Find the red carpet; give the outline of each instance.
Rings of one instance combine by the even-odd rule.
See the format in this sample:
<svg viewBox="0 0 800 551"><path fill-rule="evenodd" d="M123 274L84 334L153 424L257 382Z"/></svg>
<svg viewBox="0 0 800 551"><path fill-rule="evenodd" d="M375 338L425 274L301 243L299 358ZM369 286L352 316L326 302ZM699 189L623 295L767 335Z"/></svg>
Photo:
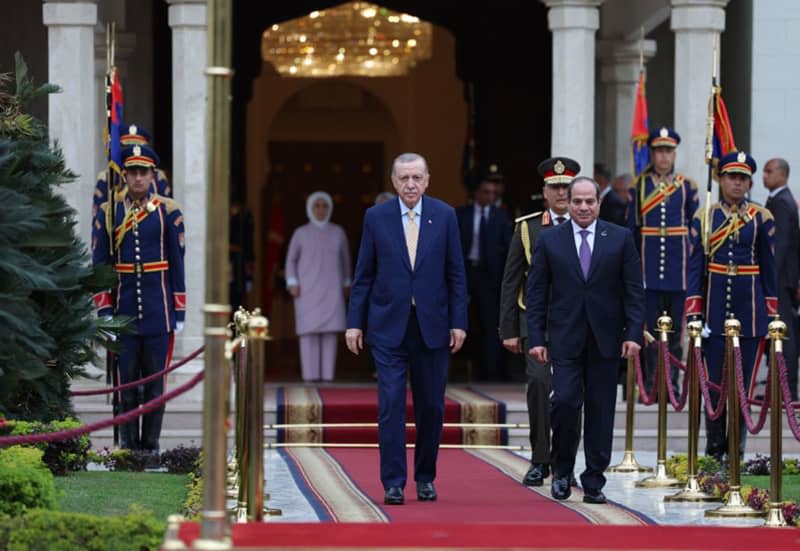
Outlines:
<svg viewBox="0 0 800 551"><path fill-rule="evenodd" d="M794 529L704 527L698 526L660 526L654 527L577 525L566 528L562 525L504 523L496 524L482 522L462 523L439 522L434 518L423 524L323 524L285 523L237 524L233 525L233 543L236 548L261 549L341 549L345 548L372 549L413 549L458 548L463 549L568 550L582 549L611 551L625 549L720 551L751 551L764 548L772 551L795 550L800 546L800 530ZM199 536L199 523L182 523L179 534L187 546Z"/></svg>
<svg viewBox="0 0 800 551"><path fill-rule="evenodd" d="M409 479L406 489L406 504L402 506L383 506L383 490L379 478L379 455L376 449L350 448L290 448L282 451L298 486L323 521L342 522L388 522L411 523L431 521L431 515L438 522L488 522L492 523L515 522L555 524L648 524L650 520L617 504L601 507L582 504L582 493L577 489L569 500L561 502L549 498L549 488L533 490L518 483L528 466L527 460L504 450L468 450L444 449L440 451L436 484L440 499L434 503L417 501L413 479L413 450L408 450Z"/></svg>
<svg viewBox="0 0 800 551"><path fill-rule="evenodd" d="M283 424L354 423L377 423L377 393L375 387L328 387L324 388L300 387L281 387L277 394L277 423ZM470 389L460 388L450 388L445 399L445 423L505 423L505 405ZM377 427L296 427L277 430L277 442L344 443L360 444L377 442ZM506 429L445 427L442 436L442 444L507 444L508 438ZM413 406L410 391L407 395L407 421L413 424ZM407 442L414 443L415 430L410 426L407 430Z"/></svg>

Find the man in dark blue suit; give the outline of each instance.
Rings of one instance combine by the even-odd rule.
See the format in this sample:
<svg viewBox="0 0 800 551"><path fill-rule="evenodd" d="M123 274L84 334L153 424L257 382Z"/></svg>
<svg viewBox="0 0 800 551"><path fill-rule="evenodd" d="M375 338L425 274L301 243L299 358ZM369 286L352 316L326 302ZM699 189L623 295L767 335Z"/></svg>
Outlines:
<svg viewBox="0 0 800 551"><path fill-rule="evenodd" d="M599 207L599 186L588 177L577 177L569 185L569 203L570 221L541 234L536 243L527 283L526 295L529 353L540 364L551 360L553 369L551 407L553 480L550 494L562 501L571 495L569 476L573 470L577 451L581 406L585 407L584 446L587 469L581 475L585 503L606 503L602 489L605 483L604 472L610 461L612 443L618 360L620 356L628 358L638 354L643 330L644 296L639 256L629 229L597 219Z"/></svg>
<svg viewBox="0 0 800 551"><path fill-rule="evenodd" d="M465 261L469 302L473 318L478 321L478 331L471 333L469 341L475 338L476 342L467 342L467 349L479 351L479 377L483 380L507 380L504 351L498 332L500 294L504 267L512 232L510 221L506 212L494 205L496 198L495 183L486 174L482 179L473 195L473 202L458 209L456 213L461 237L462 251Z"/></svg>
<svg viewBox="0 0 800 551"><path fill-rule="evenodd" d="M448 367L448 354L460 350L466 336L466 282L455 210L442 201L424 196L430 177L426 160L415 152L397 156L392 166L391 179L400 199L373 206L367 210L350 299L345 339L349 350L357 355L365 342L369 345L377 372L378 386L378 413L381 480L385 490L384 504L402 504L407 477L406 454L406 383L409 368L416 430L414 473L419 501L434 501L438 497L433 484L444 413L444 398Z"/></svg>

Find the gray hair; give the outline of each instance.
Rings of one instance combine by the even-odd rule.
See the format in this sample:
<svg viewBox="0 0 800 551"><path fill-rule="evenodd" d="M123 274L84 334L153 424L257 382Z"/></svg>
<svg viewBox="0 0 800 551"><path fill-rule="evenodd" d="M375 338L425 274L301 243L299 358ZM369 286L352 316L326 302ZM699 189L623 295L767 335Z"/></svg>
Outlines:
<svg viewBox="0 0 800 551"><path fill-rule="evenodd" d="M593 179L587 176L576 176L568 185L567 191L568 195L568 199L571 200L572 194L572 190L574 185L582 181L587 181L592 183L596 193L596 197L599 201L601 191L599 186L597 182Z"/></svg>
<svg viewBox="0 0 800 551"><path fill-rule="evenodd" d="M394 160L392 164L391 175L394 176L396 175L396 168L397 164L405 164L415 162L421 160L424 165L425 174L430 174L427 161L422 155L411 152L403 153L397 156Z"/></svg>

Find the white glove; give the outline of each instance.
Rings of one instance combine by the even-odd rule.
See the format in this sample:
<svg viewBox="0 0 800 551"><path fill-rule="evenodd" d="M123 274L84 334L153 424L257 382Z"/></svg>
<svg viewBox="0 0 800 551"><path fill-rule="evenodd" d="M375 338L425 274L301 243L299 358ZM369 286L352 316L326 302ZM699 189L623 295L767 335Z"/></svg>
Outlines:
<svg viewBox="0 0 800 551"><path fill-rule="evenodd" d="M117 339L117 335L111 332L107 331L103 331L111 342L115 342ZM111 315L101 316L102 321L106 322L110 322L113 319Z"/></svg>
<svg viewBox="0 0 800 551"><path fill-rule="evenodd" d="M701 337L703 338L707 338L711 335L711 331L708 325L704 323L701 333Z"/></svg>
<svg viewBox="0 0 800 551"><path fill-rule="evenodd" d="M177 321L176 324L175 331L174 331L176 335L179 334L183 331L185 323L182 321Z"/></svg>

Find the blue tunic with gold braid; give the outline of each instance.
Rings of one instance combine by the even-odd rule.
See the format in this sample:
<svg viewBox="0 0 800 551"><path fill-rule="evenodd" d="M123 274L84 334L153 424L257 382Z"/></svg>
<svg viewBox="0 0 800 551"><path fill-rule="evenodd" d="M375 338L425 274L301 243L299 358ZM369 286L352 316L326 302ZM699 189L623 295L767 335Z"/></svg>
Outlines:
<svg viewBox="0 0 800 551"><path fill-rule="evenodd" d="M165 334L174 331L176 321L184 321L185 308L184 251L184 232L183 217L177 203L173 200L150 193L140 206L132 206L124 190L116 204L114 223L116 255L112 262L106 228L106 218L109 208L108 202L101 205L93 225L93 260L95 264L113 264L119 278L113 305L110 291L99 292L95 297L95 305L100 316L114 314L133 317L139 335Z"/></svg>
<svg viewBox="0 0 800 551"><path fill-rule="evenodd" d="M646 289L660 291L685 291L687 286L686 275L688 256L688 228L699 204L697 183L681 174L675 174L667 181L660 181L650 166L636 181L632 215L628 219L640 250L643 278Z"/></svg>

